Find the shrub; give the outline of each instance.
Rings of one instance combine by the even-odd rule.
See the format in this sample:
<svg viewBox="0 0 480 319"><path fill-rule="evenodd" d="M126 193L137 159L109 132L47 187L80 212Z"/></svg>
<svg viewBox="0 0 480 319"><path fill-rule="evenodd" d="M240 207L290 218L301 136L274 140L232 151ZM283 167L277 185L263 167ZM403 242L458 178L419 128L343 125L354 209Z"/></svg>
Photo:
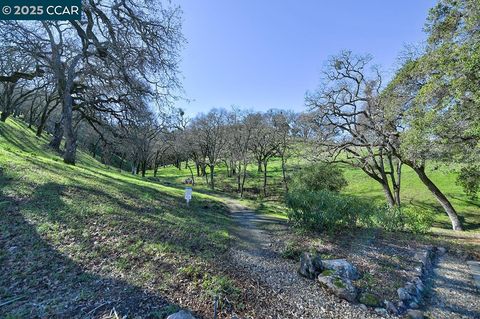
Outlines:
<svg viewBox="0 0 480 319"><path fill-rule="evenodd" d="M378 208L376 213L373 217L373 224L376 226L391 232L396 231L400 231L404 230L405 226L405 218L403 212L400 208L396 207L390 207L387 205Z"/></svg>
<svg viewBox="0 0 480 319"><path fill-rule="evenodd" d="M399 208L391 208L386 206L381 209L377 210L375 218L375 225L388 231L400 231L407 230L416 233L426 233L432 227L434 220L434 214L431 210L414 206L410 206Z"/></svg>
<svg viewBox="0 0 480 319"><path fill-rule="evenodd" d="M295 173L292 178L290 185L290 189L295 190L305 190L314 191L327 190L335 192L338 192L342 189L347 186L347 182L343 175L343 173L336 165L322 163L305 168Z"/></svg>
<svg viewBox="0 0 480 319"><path fill-rule="evenodd" d="M302 250L295 242L289 241L288 241L285 246L284 250L281 252L281 256L286 259L298 260L299 259L302 252Z"/></svg>
<svg viewBox="0 0 480 319"><path fill-rule="evenodd" d="M379 206L374 203L352 196L336 193L328 190L312 191L297 189L293 189L286 196L286 204L289 209L288 213L288 217L294 226L304 229L320 231L325 230L331 232L341 229L354 227L358 225L369 227L378 227L390 231L400 231L407 230L416 233L426 233L432 226L434 219L434 215L432 211L427 209L411 206L400 208L391 208L385 205Z"/></svg>
<svg viewBox="0 0 480 319"><path fill-rule="evenodd" d="M480 166L472 166L470 167L464 167L461 169L456 181L457 185L462 186L463 190L469 199L473 200L477 199L477 195L480 190Z"/></svg>
<svg viewBox="0 0 480 319"><path fill-rule="evenodd" d="M311 191L295 189L289 192L286 197L286 203L289 208L288 216L295 226L313 230L321 230L334 231L343 228L347 228L356 226L358 220L365 220L375 209L375 207L355 197L340 194L327 190Z"/></svg>
<svg viewBox="0 0 480 319"><path fill-rule="evenodd" d="M410 206L402 209L404 215L405 221L405 225L408 230L415 233L425 233L429 231L433 224L434 220L434 213L432 210L418 207L414 206Z"/></svg>

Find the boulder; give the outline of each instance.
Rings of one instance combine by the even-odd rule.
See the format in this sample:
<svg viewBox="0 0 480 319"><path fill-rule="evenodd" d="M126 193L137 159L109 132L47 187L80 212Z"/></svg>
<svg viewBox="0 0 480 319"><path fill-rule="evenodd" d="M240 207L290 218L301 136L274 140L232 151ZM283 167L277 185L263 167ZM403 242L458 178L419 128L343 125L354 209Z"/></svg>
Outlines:
<svg viewBox="0 0 480 319"><path fill-rule="evenodd" d="M437 252L439 256L443 256L447 251L445 247L437 247Z"/></svg>
<svg viewBox="0 0 480 319"><path fill-rule="evenodd" d="M398 291L397 292L398 296L401 301L407 301L411 299L412 298L410 294L409 294L405 288L400 288L396 290Z"/></svg>
<svg viewBox="0 0 480 319"><path fill-rule="evenodd" d="M393 303L387 300L384 301L385 309L386 309L388 313L395 315L396 315L398 314L398 310Z"/></svg>
<svg viewBox="0 0 480 319"><path fill-rule="evenodd" d="M167 319L196 319L190 312L183 310L180 311L175 313L174 313L168 316Z"/></svg>
<svg viewBox="0 0 480 319"><path fill-rule="evenodd" d="M324 269L326 269L334 271L336 275L346 278L350 280L354 280L359 278L359 275L357 270L356 267L346 260L344 259L333 259L331 260L325 260L321 261L321 264Z"/></svg>
<svg viewBox="0 0 480 319"><path fill-rule="evenodd" d="M415 255L415 257L414 258L420 262L422 266L423 271L427 271L431 268L431 264L433 252L433 247L429 246L424 250L418 251Z"/></svg>
<svg viewBox="0 0 480 319"><path fill-rule="evenodd" d="M321 259L318 255L316 256L312 256L311 254L307 253L303 253L300 258L300 265L298 271L299 274L307 278L311 279L315 279L321 271L322 269L322 263Z"/></svg>
<svg viewBox="0 0 480 319"><path fill-rule="evenodd" d="M404 287L404 288L407 292L409 294L413 297L413 296L417 295L417 289L416 285L410 282L407 282Z"/></svg>
<svg viewBox="0 0 480 319"><path fill-rule="evenodd" d="M378 307L380 308L376 308L374 309L375 313L376 313L381 316L387 316L388 314L387 310L384 308Z"/></svg>
<svg viewBox="0 0 480 319"><path fill-rule="evenodd" d="M422 281L419 277L415 277L417 278L414 278L413 282L415 285L417 292L417 294L421 294L425 289L425 287Z"/></svg>
<svg viewBox="0 0 480 319"><path fill-rule="evenodd" d="M407 312L408 318L413 319L423 319L424 317L423 312L418 310L409 309Z"/></svg>
<svg viewBox="0 0 480 319"><path fill-rule="evenodd" d="M357 294L356 288L352 285L351 281L347 278L341 277L337 275L325 276L321 275L317 278L320 285L324 287L340 298L344 299L351 302L355 302Z"/></svg>
<svg viewBox="0 0 480 319"><path fill-rule="evenodd" d="M414 301L409 304L409 308L414 309L418 309L419 307L418 303Z"/></svg>

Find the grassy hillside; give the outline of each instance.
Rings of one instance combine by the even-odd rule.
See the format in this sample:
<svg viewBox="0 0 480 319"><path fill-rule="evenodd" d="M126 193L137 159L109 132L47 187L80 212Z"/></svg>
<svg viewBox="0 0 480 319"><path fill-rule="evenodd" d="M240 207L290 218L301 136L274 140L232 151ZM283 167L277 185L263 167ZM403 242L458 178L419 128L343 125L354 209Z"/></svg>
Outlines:
<svg viewBox="0 0 480 319"><path fill-rule="evenodd" d="M0 308L0 317L28 317L35 314L45 318L54 314L61 317L77 316L94 310L97 314L113 307L125 313L129 311L160 318L177 306L186 306L195 309L210 309L211 299L210 292L229 282L212 266L215 256L223 253L228 247L230 238L229 229L231 222L222 203L207 195L196 195L190 207L185 206L182 189L162 185L106 167L80 151L77 166L68 166L47 148L47 139L35 137L33 132L20 122L8 119L7 123L0 123L0 248L0 301L20 299ZM197 268L206 274L207 284L195 287L191 281L180 280L184 273Z"/></svg>

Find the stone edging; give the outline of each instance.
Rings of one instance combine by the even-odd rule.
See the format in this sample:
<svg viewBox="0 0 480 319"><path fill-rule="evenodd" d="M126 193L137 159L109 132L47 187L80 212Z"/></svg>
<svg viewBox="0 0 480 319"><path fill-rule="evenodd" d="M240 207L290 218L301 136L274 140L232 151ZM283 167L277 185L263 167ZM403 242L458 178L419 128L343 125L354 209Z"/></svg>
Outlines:
<svg viewBox="0 0 480 319"><path fill-rule="evenodd" d="M424 318L422 313L419 309L426 291L426 281L431 274L437 256L441 256L446 253L446 249L442 247L427 246L425 249L416 253L414 258L419 262L419 266L415 268L416 275L411 282L408 282L402 287L397 290L399 300L395 306L393 302L386 300L384 302L384 308L380 307L374 309L377 314L382 315L389 313L395 315L401 315L407 313L413 318ZM321 284L334 292L338 297L354 302L356 294L355 289L350 283L348 276L328 276L324 277L319 274L322 270L329 267L324 267L324 261L317 257L314 257L307 253L304 253L301 258L299 273L303 276L311 279L318 278ZM326 282L329 277L336 279L341 278L345 286L352 289L335 289L335 287L331 287L330 282ZM343 290L352 290L352 296L344 296ZM366 309L366 305L360 303L360 305Z"/></svg>

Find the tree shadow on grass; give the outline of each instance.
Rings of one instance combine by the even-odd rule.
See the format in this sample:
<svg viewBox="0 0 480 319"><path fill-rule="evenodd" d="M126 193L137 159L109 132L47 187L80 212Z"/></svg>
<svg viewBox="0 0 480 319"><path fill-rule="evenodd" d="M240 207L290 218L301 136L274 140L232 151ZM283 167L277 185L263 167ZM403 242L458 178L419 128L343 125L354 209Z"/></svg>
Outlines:
<svg viewBox="0 0 480 319"><path fill-rule="evenodd" d="M76 169L67 182L48 182L37 186L28 197L20 200L10 198L8 208L1 213L0 239L3 249L0 255L1 268L9 270L0 274L0 303L18 297L22 298L0 308L0 317L9 314L21 317L93 317L111 311L114 307L118 314L144 317L161 318L165 307L171 306L165 296L150 291L161 291L169 287L165 280L176 272L177 264L162 256L169 253L180 259L193 255L213 254L225 248L228 237L217 231L217 225L228 222L228 217L220 211L203 208L203 201L191 206L195 213L179 204L179 197L161 192L154 187L139 185L106 175L95 176ZM53 174L66 175L62 164L47 165L34 159L30 163ZM2 190L11 179L1 178L0 183L0 195ZM89 179L98 177L97 185L86 183ZM111 211L104 211L105 207Z"/></svg>
<svg viewBox="0 0 480 319"><path fill-rule="evenodd" d="M477 230L480 229L480 213L467 212L463 211L458 211L459 217L463 225L464 230L467 231ZM429 202L418 200L411 200L409 203L410 205L425 209L433 209L437 213L445 217L447 216L444 210L439 203L435 203L433 204ZM441 228L447 229L451 229L451 224L448 218L444 221L435 220L434 226Z"/></svg>
<svg viewBox="0 0 480 319"><path fill-rule="evenodd" d="M142 317L159 318L178 307L172 304L160 294L151 292L131 284L119 278L103 276L89 270L63 252L59 251L39 235L36 227L21 214L18 207L14 202L10 201L9 206L2 210L1 215L2 222L0 240L2 248L0 256L0 263L2 271L0 275L0 304L9 301L13 302L0 307L0 317L10 316L24 318L81 318L95 318L109 313L114 309L121 316L138 316ZM4 203L6 198L1 198Z"/></svg>

